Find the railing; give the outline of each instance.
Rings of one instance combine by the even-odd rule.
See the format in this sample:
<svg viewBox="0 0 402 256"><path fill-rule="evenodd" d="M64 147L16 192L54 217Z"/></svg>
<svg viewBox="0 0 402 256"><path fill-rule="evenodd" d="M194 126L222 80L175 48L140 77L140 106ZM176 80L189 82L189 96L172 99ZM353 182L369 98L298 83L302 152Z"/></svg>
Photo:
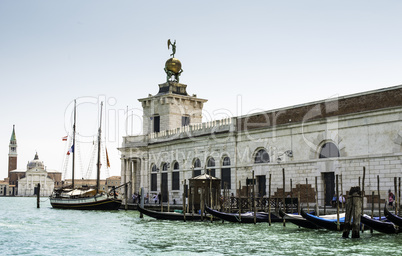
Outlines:
<svg viewBox="0 0 402 256"><path fill-rule="evenodd" d="M233 122L233 118L224 118L224 119L207 122L185 126L180 127L178 128L167 130L162 131L148 134L148 139L153 139L166 137L183 134L184 133L190 133L196 131L200 131L204 130L207 132L213 129L218 129L221 127L227 126L232 124Z"/></svg>
<svg viewBox="0 0 402 256"><path fill-rule="evenodd" d="M237 211L241 208L243 212L246 211L253 211L252 198L242 197L241 198L235 197L229 197L223 204L223 208L227 210L232 212ZM283 209L283 198L271 198L270 200L266 197L261 197L259 198L255 198L255 202L257 211L268 211L269 203L271 206L271 210L279 211L279 208ZM297 212L298 206L298 198L285 198L285 212Z"/></svg>

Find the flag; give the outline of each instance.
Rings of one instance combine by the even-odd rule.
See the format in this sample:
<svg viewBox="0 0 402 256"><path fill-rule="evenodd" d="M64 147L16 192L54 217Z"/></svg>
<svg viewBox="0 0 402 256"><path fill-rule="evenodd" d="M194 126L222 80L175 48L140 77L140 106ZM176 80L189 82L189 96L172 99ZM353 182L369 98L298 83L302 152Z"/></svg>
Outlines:
<svg viewBox="0 0 402 256"><path fill-rule="evenodd" d="M70 155L70 153L74 153L74 146L73 144L69 150L68 149L67 155Z"/></svg>
<svg viewBox="0 0 402 256"><path fill-rule="evenodd" d="M67 141L68 136L66 136L62 138L62 141Z"/></svg>
<svg viewBox="0 0 402 256"><path fill-rule="evenodd" d="M107 149L105 146L106 154L107 167L110 168L110 164L108 154Z"/></svg>

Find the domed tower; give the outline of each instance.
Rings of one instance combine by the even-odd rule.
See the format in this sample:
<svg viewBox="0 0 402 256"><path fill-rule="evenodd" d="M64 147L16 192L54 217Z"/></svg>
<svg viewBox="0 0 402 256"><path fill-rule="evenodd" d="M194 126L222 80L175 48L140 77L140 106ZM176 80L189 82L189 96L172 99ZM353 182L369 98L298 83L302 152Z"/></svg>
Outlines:
<svg viewBox="0 0 402 256"><path fill-rule="evenodd" d="M10 139L9 148L9 152L8 157L9 155L8 168L8 176L10 184L11 185L15 185L10 183L15 182L11 180L11 176L10 172L13 170L17 169L17 142L15 132L15 125L13 125L13 129L12 134Z"/></svg>
<svg viewBox="0 0 402 256"><path fill-rule="evenodd" d="M40 171L45 170L45 167L43 162L39 160L38 154L36 153L33 161L28 162L27 167L27 171Z"/></svg>
<svg viewBox="0 0 402 256"><path fill-rule="evenodd" d="M179 78L183 71L181 61L174 57L176 50L176 41L172 44L169 38L168 43L168 48L172 47L172 52L171 57L165 63L164 70L166 74L166 82L162 84L159 84L159 92L154 96L150 94L147 98L138 99L142 103L143 111L143 135L154 132L158 132L177 128L202 122L202 112L203 104L208 100L197 98L196 95L189 96L186 90L187 86L186 84L179 83Z"/></svg>

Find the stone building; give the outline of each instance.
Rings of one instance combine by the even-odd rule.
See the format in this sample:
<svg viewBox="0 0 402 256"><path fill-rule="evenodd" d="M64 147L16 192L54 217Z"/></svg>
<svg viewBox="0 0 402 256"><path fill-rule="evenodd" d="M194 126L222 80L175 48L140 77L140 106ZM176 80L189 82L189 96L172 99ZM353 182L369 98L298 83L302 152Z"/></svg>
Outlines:
<svg viewBox="0 0 402 256"><path fill-rule="evenodd" d="M0 196L5 196L10 195L12 191L10 191L9 186L8 178L4 180L0 180Z"/></svg>
<svg viewBox="0 0 402 256"><path fill-rule="evenodd" d="M18 179L18 196L35 196L38 192L38 184L40 184L40 196L50 196L53 191L54 187L54 180L48 177L48 173L45 169L44 162L40 161L37 153L36 152L34 159L27 164L27 169L23 178ZM22 172L17 170L11 172Z"/></svg>
<svg viewBox="0 0 402 256"><path fill-rule="evenodd" d="M143 108L143 135L123 137L123 142L119 149L121 153L121 183L131 181L130 194L139 191L142 186L150 194L168 190L170 201L182 202L183 180L208 172L222 180L222 189L225 185L235 196L239 191L239 181L243 188L254 170L257 191L260 196L267 195L269 178L271 175L272 195L282 193L283 171L285 170L285 191L290 191L290 179L292 179L292 190L308 182L314 191L316 176L319 205L328 204L335 192L336 177L342 180L343 194L352 187L358 185L365 167L365 189L368 200L372 191L377 191L377 174L380 179L380 197L385 199L388 189L394 190L394 177L401 177L402 141L402 85L314 102L242 116L202 123L202 109L207 100L187 95L187 85L174 81L168 81L160 85L158 94L139 99ZM314 198L308 200L314 202Z"/></svg>
<svg viewBox="0 0 402 256"><path fill-rule="evenodd" d="M5 195L12 196L21 195L19 196L34 195L30 193L34 190L33 185L28 182L36 182L37 176L43 176L46 172L46 179L42 178L44 181L48 178L52 180L53 184L53 187L58 187L62 186L61 177L61 173L54 170L44 170L47 169L43 166L43 162L39 161L37 154L35 155L35 159L27 164L27 170L17 169L17 156L18 158L17 149L17 143L15 131L15 127L14 125L9 145L9 151L8 172L8 176L5 180L1 182L1 186L0 195ZM35 173L30 170L38 165L36 169L37 173L33 175ZM27 179L27 174L31 175L31 180ZM25 182L20 186L19 182ZM6 186L6 190L2 188ZM24 190L19 190L20 187ZM36 186L38 182L34 185Z"/></svg>

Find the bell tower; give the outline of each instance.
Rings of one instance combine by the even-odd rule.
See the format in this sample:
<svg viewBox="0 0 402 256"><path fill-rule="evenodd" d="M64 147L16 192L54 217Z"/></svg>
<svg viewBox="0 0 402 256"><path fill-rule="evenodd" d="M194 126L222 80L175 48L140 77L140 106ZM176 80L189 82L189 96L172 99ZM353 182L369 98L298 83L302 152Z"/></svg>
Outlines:
<svg viewBox="0 0 402 256"><path fill-rule="evenodd" d="M201 123L202 121L202 114L203 104L208 100L199 98L195 95L189 96L186 90L187 86L186 84L179 83L179 78L183 71L181 61L174 57L176 50L176 41L172 44L168 39L168 48L172 46L172 57L166 61L164 70L166 74L166 82L162 84L159 84L159 92L155 95L150 95L146 98L138 99L142 103L143 113L143 134L145 135L150 133L179 128L179 127L184 126Z"/></svg>
<svg viewBox="0 0 402 256"><path fill-rule="evenodd" d="M9 148L9 152L8 171L8 177L10 180L10 172L13 170L17 169L17 142L15 132L15 125L13 125L13 129L12 134L10 139Z"/></svg>

